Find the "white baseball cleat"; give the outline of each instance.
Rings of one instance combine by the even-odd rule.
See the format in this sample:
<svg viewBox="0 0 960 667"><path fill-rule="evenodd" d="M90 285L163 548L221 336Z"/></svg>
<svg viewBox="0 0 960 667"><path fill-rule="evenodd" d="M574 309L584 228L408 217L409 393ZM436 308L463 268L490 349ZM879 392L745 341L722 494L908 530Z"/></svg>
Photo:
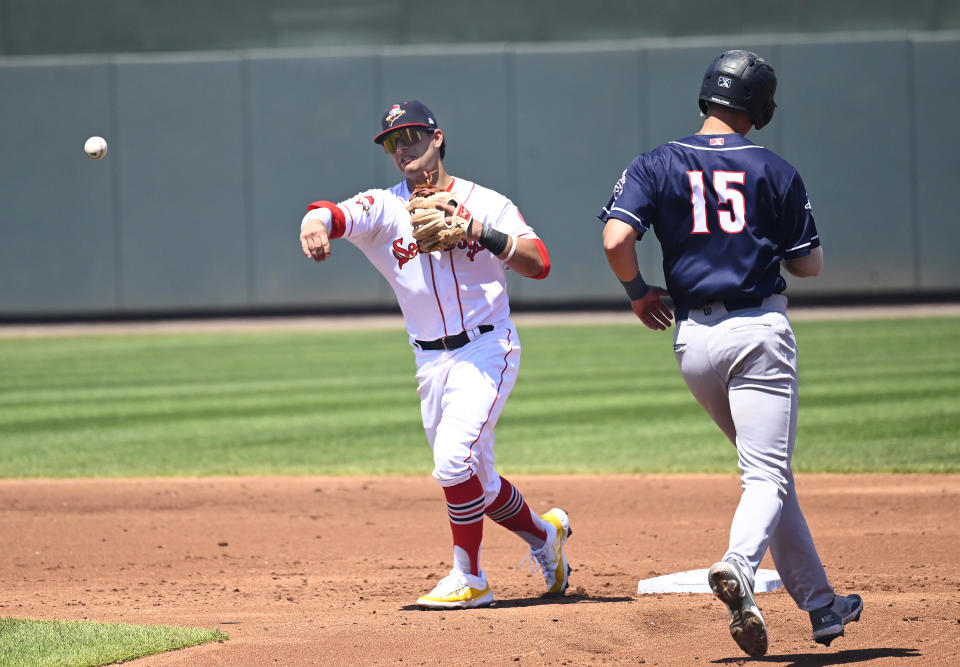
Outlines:
<svg viewBox="0 0 960 667"><path fill-rule="evenodd" d="M730 634L743 651L753 657L761 657L767 652L768 640L765 623L759 608L756 604L748 581L736 563L722 560L709 569L708 578L709 584L716 597L727 605L729 612L729 626Z"/></svg>
<svg viewBox="0 0 960 667"><path fill-rule="evenodd" d="M432 609L470 608L486 606L490 605L494 599L492 591L488 584L483 569L477 576L454 569L450 574L442 579L430 593L421 597L417 601L417 605L423 608Z"/></svg>
<svg viewBox="0 0 960 667"><path fill-rule="evenodd" d="M572 533L568 515L563 509L554 508L541 516L554 530L547 530L547 540L540 549L535 550L531 548L531 556L539 565L543 573L547 588L546 595L563 595L567 588L569 583L570 568L564 553L564 544Z"/></svg>

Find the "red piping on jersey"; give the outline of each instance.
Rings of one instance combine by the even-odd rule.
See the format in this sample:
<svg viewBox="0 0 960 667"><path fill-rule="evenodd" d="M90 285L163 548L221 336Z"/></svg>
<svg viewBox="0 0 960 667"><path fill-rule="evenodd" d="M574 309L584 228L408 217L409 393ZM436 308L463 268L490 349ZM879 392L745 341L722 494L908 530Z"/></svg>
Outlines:
<svg viewBox="0 0 960 667"><path fill-rule="evenodd" d="M355 222L354 215L353 217L352 212L348 207L347 211L350 215L350 231L351 233Z"/></svg>
<svg viewBox="0 0 960 667"><path fill-rule="evenodd" d="M470 443L470 450L472 456L472 448L480 438L493 410L499 397L505 374L509 366L507 358L513 349L511 344L503 357L504 365L498 385L496 396L489 410L486 418L476 439ZM507 329L508 345L511 341L512 335L512 330ZM466 460L470 460L468 456Z"/></svg>
<svg viewBox="0 0 960 667"><path fill-rule="evenodd" d="M453 275L455 292L456 293L461 319L461 328L465 330L466 329L461 299L460 296L459 283L454 264L454 254L451 250L448 254L449 254L451 261L451 270ZM474 190L476 184L472 184L470 191L462 202L461 205L465 207L467 201L468 201ZM451 177L451 181L447 188L447 192L452 192L455 178Z"/></svg>
<svg viewBox="0 0 960 667"><path fill-rule="evenodd" d="M464 207L471 196L477 184L471 183L471 188L467 195L461 203ZM446 189L446 191L451 192L453 191L453 187L456 179L452 177L450 183Z"/></svg>
<svg viewBox="0 0 960 667"><path fill-rule="evenodd" d="M451 270L453 275L454 287L457 298L459 310L461 318L461 328L465 330L466 329L460 293L459 284L454 264L454 254L452 251L448 253L451 260Z"/></svg>
<svg viewBox="0 0 960 667"><path fill-rule="evenodd" d="M307 212L314 210L324 208L330 211L332 216L332 223L329 238L339 238L344 235L346 224L346 218L341 208L334 203L329 201L322 200L309 204Z"/></svg>
<svg viewBox="0 0 960 667"><path fill-rule="evenodd" d="M535 246L544 266L543 270L538 274L531 278L539 280L545 279L549 275L551 268L549 255L544 243L538 238L531 239L531 240Z"/></svg>
<svg viewBox="0 0 960 667"><path fill-rule="evenodd" d="M440 314L444 329L444 336L448 335L446 326L445 317L436 285L432 257L428 252L427 257L429 263L431 274L431 281Z"/></svg>

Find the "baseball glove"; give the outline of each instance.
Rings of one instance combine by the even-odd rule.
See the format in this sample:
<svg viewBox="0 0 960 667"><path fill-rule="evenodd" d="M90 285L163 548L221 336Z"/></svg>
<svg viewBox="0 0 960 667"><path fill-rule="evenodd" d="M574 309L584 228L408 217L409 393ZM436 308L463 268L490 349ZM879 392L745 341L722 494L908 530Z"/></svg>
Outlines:
<svg viewBox="0 0 960 667"><path fill-rule="evenodd" d="M437 250L448 250L454 248L465 236L472 216L453 193L426 188L418 188L412 195L407 207L411 215L411 224L413 228L413 235L421 252L431 252ZM452 209L452 213L438 206L447 205Z"/></svg>

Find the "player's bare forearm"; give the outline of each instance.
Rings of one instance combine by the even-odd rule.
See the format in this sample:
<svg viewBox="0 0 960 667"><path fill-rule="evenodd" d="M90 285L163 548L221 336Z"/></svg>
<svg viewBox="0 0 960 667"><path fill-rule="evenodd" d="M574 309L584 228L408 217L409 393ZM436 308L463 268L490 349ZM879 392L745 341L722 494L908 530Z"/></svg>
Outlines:
<svg viewBox="0 0 960 667"><path fill-rule="evenodd" d="M607 221L604 233L604 250L612 270L622 283L628 283L637 279L639 275L639 267L636 251L636 244L639 234L633 227L620 220L611 218ZM653 330L664 330L669 327L672 319L672 312L663 302L661 297L669 296L667 290L651 285L645 293L637 298L631 298L631 308L644 325Z"/></svg>
<svg viewBox="0 0 960 667"><path fill-rule="evenodd" d="M784 259L782 263L785 269L790 273L798 277L816 277L821 273L823 266L823 254L822 247L818 247L811 250L810 254L805 256L792 259Z"/></svg>
<svg viewBox="0 0 960 667"><path fill-rule="evenodd" d="M503 251L495 255L500 259L505 262L510 269L525 277L538 278L545 277L549 269L548 256L542 242L539 244L530 239L507 235L506 243ZM468 227L466 233L466 239L473 241L481 241L481 233L482 225L474 219Z"/></svg>
<svg viewBox="0 0 960 667"><path fill-rule="evenodd" d="M507 266L521 275L528 277L535 277L540 276L544 273L546 266L543 258L535 243L529 239L523 238L511 237L511 242L517 242L517 247L512 257L506 261ZM505 260L511 250L509 246L499 258Z"/></svg>
<svg viewBox="0 0 960 667"><path fill-rule="evenodd" d="M639 272L639 266L636 251L637 231L625 222L612 218L606 222L603 237L604 250L608 261L616 277L622 281L628 281L634 278Z"/></svg>

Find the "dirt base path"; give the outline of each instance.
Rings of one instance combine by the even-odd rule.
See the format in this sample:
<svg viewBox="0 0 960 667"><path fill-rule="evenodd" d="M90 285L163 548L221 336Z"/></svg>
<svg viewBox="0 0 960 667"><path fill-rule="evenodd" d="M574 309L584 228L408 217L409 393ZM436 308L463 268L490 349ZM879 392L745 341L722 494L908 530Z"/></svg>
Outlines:
<svg viewBox="0 0 960 667"><path fill-rule="evenodd" d="M603 664L691 665L741 663L747 659L728 636L725 608L708 594L635 595L639 578L708 567L723 554L739 490L735 476L613 476L518 477L514 480L537 512L559 505L569 511L574 531L566 552L574 569L570 593L563 599L541 599L542 575L517 567L527 550L517 538L488 521L482 561L497 597L492 608L449 612L419 612L412 603L449 570L452 549L439 487L426 475L421 478L338 478L154 480L0 481L0 530L4 540L0 571L0 616L216 627L230 634L231 640L142 659L133 664L168 665ZM960 664L960 476L800 476L800 498L833 584L842 592L860 592L866 601L862 619L828 649L812 642L809 621L783 590L758 595L772 638L767 665L822 665L867 663L874 665Z"/></svg>
<svg viewBox="0 0 960 667"><path fill-rule="evenodd" d="M133 321L74 322L37 324L8 324L0 322L0 338L93 335L118 335L162 333L243 331L316 331L370 329L392 329L400 332L404 331L404 322L399 314L389 315L365 315L181 319ZM817 320L843 320L873 318L907 318L952 317L960 315L960 303L947 302L905 305L824 307L790 307L789 316L792 321ZM588 311L524 312L511 314L511 320L521 329L528 325L611 324L630 324L643 327L626 305L622 310Z"/></svg>

